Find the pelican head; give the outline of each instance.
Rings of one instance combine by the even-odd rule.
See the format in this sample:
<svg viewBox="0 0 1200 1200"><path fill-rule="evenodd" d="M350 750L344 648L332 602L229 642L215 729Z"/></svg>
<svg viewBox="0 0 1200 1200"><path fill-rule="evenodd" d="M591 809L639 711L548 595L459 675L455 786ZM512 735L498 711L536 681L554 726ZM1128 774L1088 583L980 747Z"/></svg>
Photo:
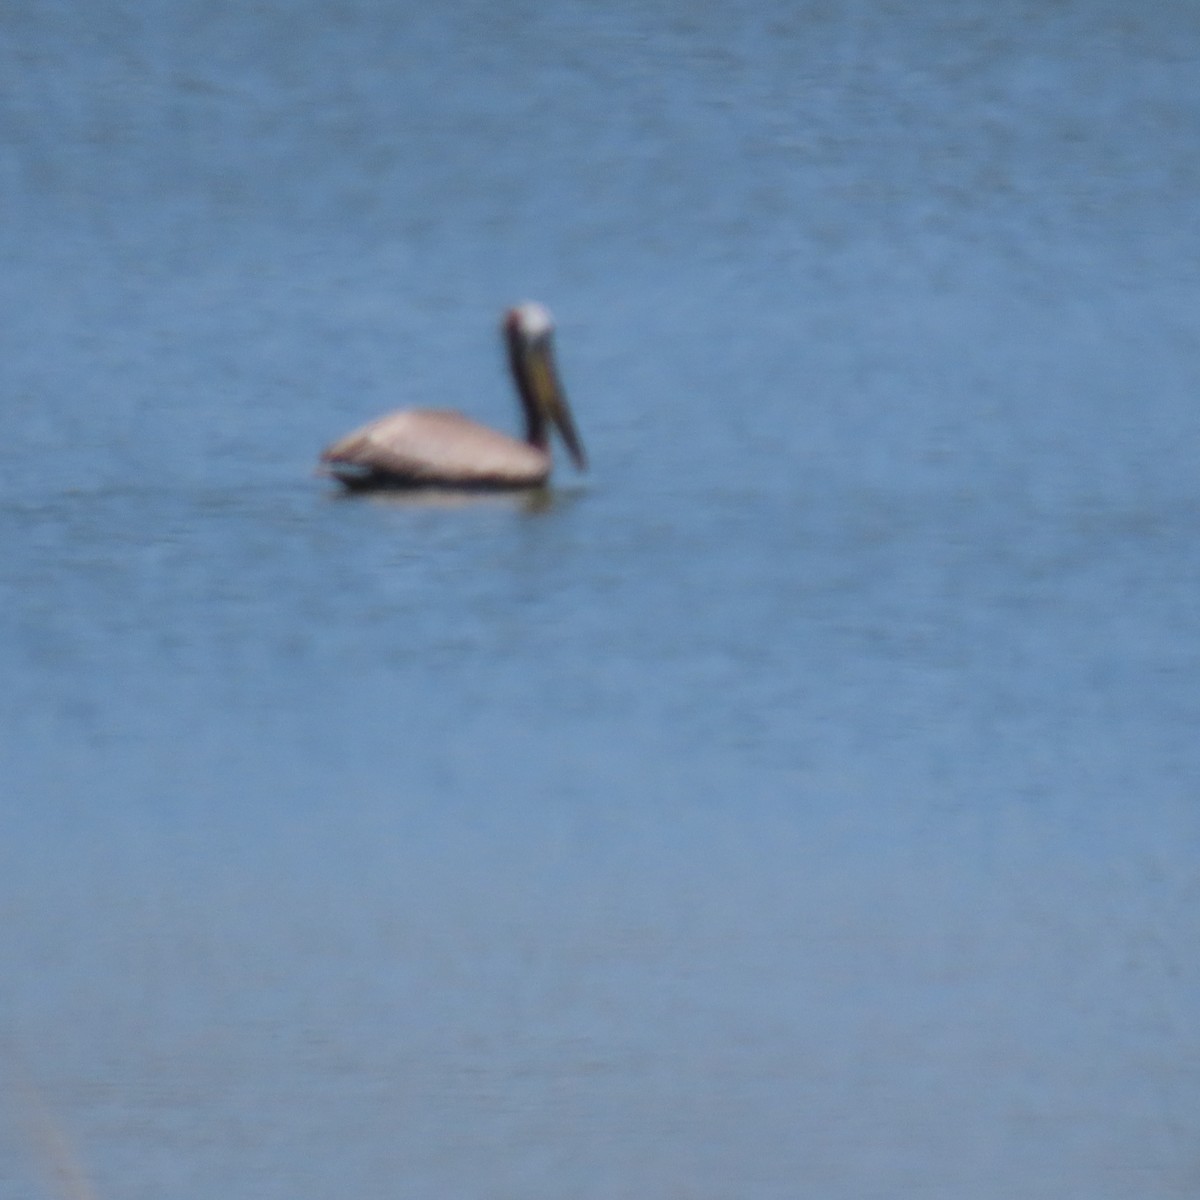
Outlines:
<svg viewBox="0 0 1200 1200"><path fill-rule="evenodd" d="M553 426L559 433L576 466L581 470L586 469L587 461L556 369L553 342L554 323L549 311L538 302L526 302L510 308L504 317L503 330L510 366L525 414L527 441L542 450L548 447L548 427Z"/></svg>

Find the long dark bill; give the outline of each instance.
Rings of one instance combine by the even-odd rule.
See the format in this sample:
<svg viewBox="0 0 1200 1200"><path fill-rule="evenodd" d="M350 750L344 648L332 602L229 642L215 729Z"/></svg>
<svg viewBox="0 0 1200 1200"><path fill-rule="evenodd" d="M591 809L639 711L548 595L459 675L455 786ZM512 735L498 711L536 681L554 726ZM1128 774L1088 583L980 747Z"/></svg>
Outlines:
<svg viewBox="0 0 1200 1200"><path fill-rule="evenodd" d="M576 466L581 470L587 470L587 459L571 413L565 392L559 379L555 363L551 334L547 333L526 339L522 343L520 358L520 372L529 393L528 397L540 415L557 429Z"/></svg>

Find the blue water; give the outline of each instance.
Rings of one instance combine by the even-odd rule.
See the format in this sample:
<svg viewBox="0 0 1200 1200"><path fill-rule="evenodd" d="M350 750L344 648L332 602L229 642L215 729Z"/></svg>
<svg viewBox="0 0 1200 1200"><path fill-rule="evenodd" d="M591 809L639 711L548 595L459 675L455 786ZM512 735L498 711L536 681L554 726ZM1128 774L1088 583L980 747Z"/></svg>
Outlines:
<svg viewBox="0 0 1200 1200"><path fill-rule="evenodd" d="M1200 302L1200 10L1190 3L721 4L224 4L10 3L0 28L0 1198L621 1197L1191 1198L1200 1193ZM555 310L561 369L594 470L532 501L347 500L311 472L322 444L398 404L447 405L516 428L496 327L504 305L529 296Z"/></svg>

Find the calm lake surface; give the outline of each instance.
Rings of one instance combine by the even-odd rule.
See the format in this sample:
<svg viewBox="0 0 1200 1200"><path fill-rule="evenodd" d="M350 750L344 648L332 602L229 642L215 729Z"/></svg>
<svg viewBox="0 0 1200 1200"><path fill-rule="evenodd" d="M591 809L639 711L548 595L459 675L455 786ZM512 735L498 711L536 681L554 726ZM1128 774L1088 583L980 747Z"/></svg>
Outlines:
<svg viewBox="0 0 1200 1200"><path fill-rule="evenodd" d="M0 13L0 1190L2 1200L292 1200L357 1198L1143 1200L1200 1196L1200 7L1187 2L736 3L570 0L553 4L13 0ZM504 305L530 296L558 315L560 365L593 466L534 503L346 500L311 471L322 444L400 404L445 405L516 428L496 327Z"/></svg>

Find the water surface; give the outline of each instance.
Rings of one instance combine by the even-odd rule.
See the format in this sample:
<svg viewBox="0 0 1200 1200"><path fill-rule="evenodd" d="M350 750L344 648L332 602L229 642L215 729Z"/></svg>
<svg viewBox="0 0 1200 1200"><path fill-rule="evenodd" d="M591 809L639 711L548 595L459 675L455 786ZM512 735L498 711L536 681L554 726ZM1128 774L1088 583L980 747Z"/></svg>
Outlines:
<svg viewBox="0 0 1200 1200"><path fill-rule="evenodd" d="M1197 59L1200 19L1192 5L860 4L457 6L13 4L1 18L0 230L0 764L0 1197L65 1196L71 1169L100 1197L933 1197L1193 1197L1200 1188L1197 955L1200 621ZM495 329L503 305L531 295L557 312L562 370L594 468L533 504L343 500L310 472L320 446L397 403L450 404L506 428L516 424Z"/></svg>

